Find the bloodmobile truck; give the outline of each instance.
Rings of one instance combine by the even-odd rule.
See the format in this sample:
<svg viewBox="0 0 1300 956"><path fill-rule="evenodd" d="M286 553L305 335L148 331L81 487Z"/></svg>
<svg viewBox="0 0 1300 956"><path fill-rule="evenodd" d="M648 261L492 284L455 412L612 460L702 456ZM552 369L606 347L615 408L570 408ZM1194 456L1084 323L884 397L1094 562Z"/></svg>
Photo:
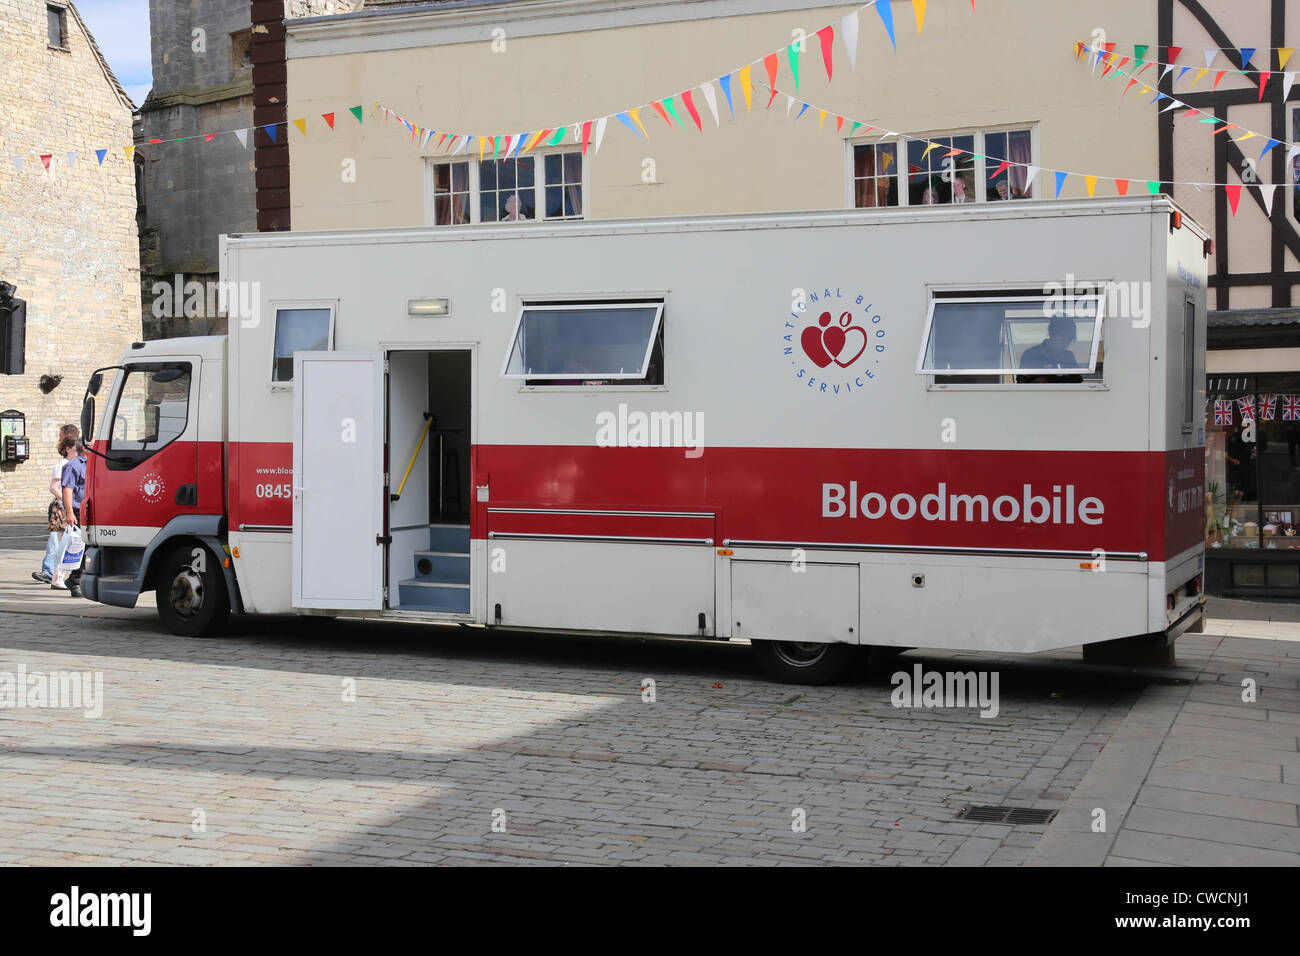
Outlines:
<svg viewBox="0 0 1300 956"><path fill-rule="evenodd" d="M1166 198L1036 201L878 211L230 236L220 246L230 334L137 343L88 387L83 432L92 436L84 591L91 600L128 608L154 590L162 623L175 634L208 635L233 613L324 615L565 632L748 640L772 676L808 684L833 679L856 648L926 647L1027 653L1083 644L1089 656L1171 659L1173 639L1203 623L1205 281L1210 240Z"/></svg>

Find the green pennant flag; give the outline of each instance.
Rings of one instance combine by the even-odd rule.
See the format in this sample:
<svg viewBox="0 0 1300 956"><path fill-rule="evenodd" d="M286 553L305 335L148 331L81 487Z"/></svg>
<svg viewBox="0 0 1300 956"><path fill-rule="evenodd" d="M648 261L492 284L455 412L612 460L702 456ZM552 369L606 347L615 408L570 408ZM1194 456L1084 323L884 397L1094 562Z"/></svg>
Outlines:
<svg viewBox="0 0 1300 956"><path fill-rule="evenodd" d="M552 146L557 145L562 142L563 138L569 131L568 125L557 129L555 133L550 140L547 145Z"/></svg>
<svg viewBox="0 0 1300 956"><path fill-rule="evenodd" d="M850 138L858 127L862 126L860 122L855 121L852 125L850 132Z"/></svg>
<svg viewBox="0 0 1300 956"><path fill-rule="evenodd" d="M683 129L685 129L684 125L673 105L673 97L667 97L662 102L666 109Z"/></svg>
<svg viewBox="0 0 1300 956"><path fill-rule="evenodd" d="M1152 195L1159 195L1161 188L1161 183L1158 181L1149 181L1147 184L1149 191Z"/></svg>
<svg viewBox="0 0 1300 956"><path fill-rule="evenodd" d="M799 92L799 76L798 45L800 41L796 41L788 46L788 58L795 85L796 92Z"/></svg>
<svg viewBox="0 0 1300 956"><path fill-rule="evenodd" d="M1144 45L1135 45L1135 60L1136 58L1135 68L1139 67L1144 63L1146 54L1149 49L1149 44Z"/></svg>
<svg viewBox="0 0 1300 956"><path fill-rule="evenodd" d="M500 136L493 137L493 159L496 160L497 159L500 146Z"/></svg>
<svg viewBox="0 0 1300 956"><path fill-rule="evenodd" d="M357 106L349 108L349 112L352 113L359 123L363 122L363 106Z"/></svg>

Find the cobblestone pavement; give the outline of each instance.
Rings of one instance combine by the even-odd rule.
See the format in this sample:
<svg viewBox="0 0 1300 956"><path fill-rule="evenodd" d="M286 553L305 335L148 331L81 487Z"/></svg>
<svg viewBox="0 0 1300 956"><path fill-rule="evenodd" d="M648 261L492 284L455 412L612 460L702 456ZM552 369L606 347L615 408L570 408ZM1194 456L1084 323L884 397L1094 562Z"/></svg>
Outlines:
<svg viewBox="0 0 1300 956"><path fill-rule="evenodd" d="M1024 862L1046 827L966 823L954 817L968 803L1060 809L1150 681L1079 669L1076 653L983 663L1000 671L1001 713L987 720L975 710L894 709L889 674L897 667L971 668L971 659L909 653L884 670L865 670L834 688L796 688L764 680L744 645L541 636L305 619L242 619L222 638L190 641L162 633L150 608L93 618L72 616L98 606L32 589L30 612L20 612L26 588L8 576L0 618L0 672L96 671L104 674L104 715L88 720L79 709L0 709L0 863L320 864L473 862L562 864L827 863L1015 865ZM655 679L656 702L642 701L641 679ZM796 809L806 812L806 832L795 832ZM355 702L343 701L348 682L355 682Z"/></svg>

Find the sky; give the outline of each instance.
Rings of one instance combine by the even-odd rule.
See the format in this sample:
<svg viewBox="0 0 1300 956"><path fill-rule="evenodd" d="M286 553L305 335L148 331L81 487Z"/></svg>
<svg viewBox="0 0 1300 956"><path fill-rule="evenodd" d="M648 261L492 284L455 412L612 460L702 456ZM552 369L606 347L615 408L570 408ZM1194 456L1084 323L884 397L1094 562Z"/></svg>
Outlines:
<svg viewBox="0 0 1300 956"><path fill-rule="evenodd" d="M76 6L116 76L137 106L143 102L152 85L150 34L148 0L76 0Z"/></svg>

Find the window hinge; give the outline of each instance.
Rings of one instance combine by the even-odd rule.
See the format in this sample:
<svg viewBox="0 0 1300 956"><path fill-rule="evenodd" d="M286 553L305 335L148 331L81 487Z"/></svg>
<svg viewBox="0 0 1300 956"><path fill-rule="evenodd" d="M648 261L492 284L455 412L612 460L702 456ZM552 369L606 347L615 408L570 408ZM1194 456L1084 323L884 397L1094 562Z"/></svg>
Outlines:
<svg viewBox="0 0 1300 956"><path fill-rule="evenodd" d="M383 363L383 370L386 375L390 372L390 367L389 360L385 359Z"/></svg>
<svg viewBox="0 0 1300 956"><path fill-rule="evenodd" d="M387 603L389 594L389 589L386 585L383 589L383 600L385 604Z"/></svg>
<svg viewBox="0 0 1300 956"><path fill-rule="evenodd" d="M386 470L383 475L383 486L388 488L389 484L389 474Z"/></svg>

